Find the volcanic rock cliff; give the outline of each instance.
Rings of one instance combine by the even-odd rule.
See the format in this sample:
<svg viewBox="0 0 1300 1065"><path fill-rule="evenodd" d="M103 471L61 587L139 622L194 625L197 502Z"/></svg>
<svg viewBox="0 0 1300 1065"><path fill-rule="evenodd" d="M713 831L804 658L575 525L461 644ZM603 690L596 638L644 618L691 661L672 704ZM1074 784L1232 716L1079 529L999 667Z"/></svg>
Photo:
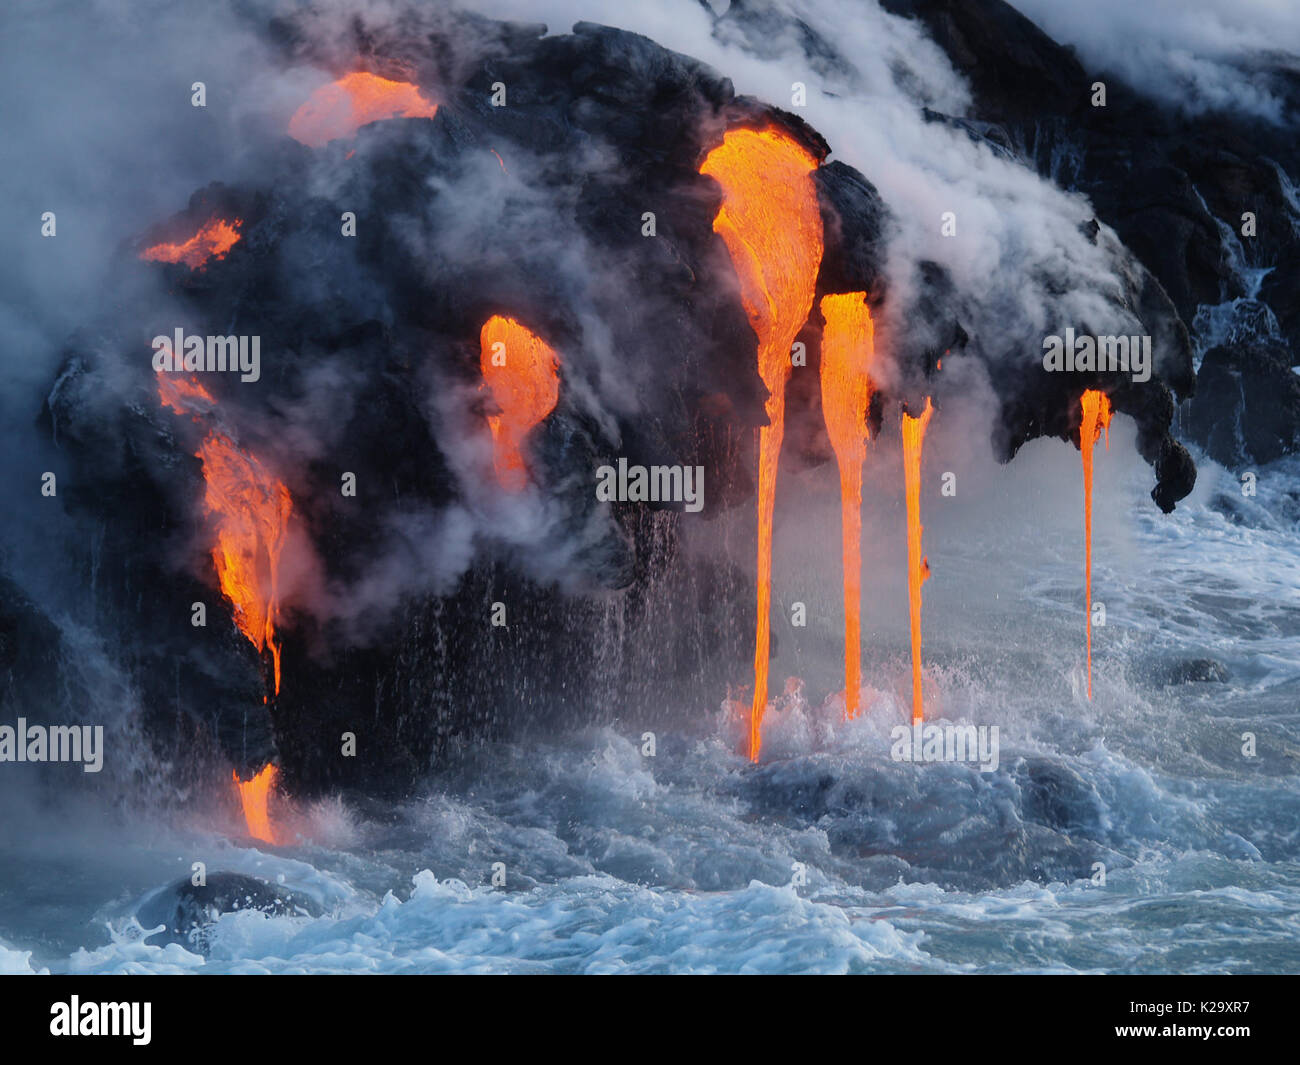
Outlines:
<svg viewBox="0 0 1300 1065"><path fill-rule="evenodd" d="M630 32L581 23L566 34L466 17L415 15L381 26L356 20L351 39L323 45L291 20L268 26L287 64L310 64L338 77L358 69L421 88L436 114L377 122L315 148L285 136L261 148L262 181L198 190L185 211L121 250L114 304L70 342L42 422L69 459L64 505L97 534L95 552L76 562L99 583L97 620L138 686L156 747L198 778L230 760L246 772L275 757L291 789L406 790L448 744L506 727L637 710L639 722L679 694L720 691L752 655L753 579L729 564L681 556L681 506L599 505L592 490L597 467L614 462L703 466L709 479L701 521L753 496L755 429L765 419L754 342L725 247L712 228L721 192L699 165L729 128L775 126L823 161L833 147L797 116L735 93L724 75ZM1087 106L1088 74L1003 3L889 2L922 20L974 83L984 124L968 126L1054 176L1052 139L1086 143L1074 182L1094 199L1100 221L1077 220L1114 251L1116 307L1156 338L1156 377L1142 385L1105 380L1116 410L1134 417L1164 510L1190 491L1196 472L1171 430L1176 400L1194 384L1188 319L1223 293L1214 215L1235 216L1234 180L1271 205L1278 192L1258 152L1230 171L1211 163L1225 129L1187 133L1156 157L1130 146L1150 131L1115 132L1151 113L1117 87L1103 127ZM282 678L277 692L268 650L239 628L215 569L201 443L218 431L292 498L274 637ZM900 387L874 410L927 390L944 404L943 354L984 360L999 406L994 443L1004 459L1037 435L1078 439L1080 377L1009 370L963 319L942 266L929 263L913 311L932 331L897 351ZM558 354L559 400L528 441L529 488L516 498L491 479L485 420L497 409L482 388L480 329L495 314L521 321ZM817 294L863 290L876 308L892 297L883 268L891 211L864 174L833 160L813 172L826 234ZM150 359L150 338L182 326L192 336L259 336L260 380L248 384L232 373L202 375L212 404L167 406ZM802 333L809 365L790 381L786 460L813 464L828 458L816 383L820 321L816 310ZM239 240L198 267L141 258L145 249L195 233L213 219L238 220ZM762 8L736 2L727 16L746 33L761 27ZM1206 356L1201 375L1231 373L1245 354ZM1243 391L1247 404L1290 403L1264 388ZM1115 177L1105 153L1126 152L1128 177ZM356 757L340 756L343 734L356 735ZM1284 307L1277 319L1289 338L1296 316ZM206 626L191 624L194 603L205 604ZM355 237L340 235L346 211L354 214ZM1279 422L1277 447L1296 423Z"/></svg>

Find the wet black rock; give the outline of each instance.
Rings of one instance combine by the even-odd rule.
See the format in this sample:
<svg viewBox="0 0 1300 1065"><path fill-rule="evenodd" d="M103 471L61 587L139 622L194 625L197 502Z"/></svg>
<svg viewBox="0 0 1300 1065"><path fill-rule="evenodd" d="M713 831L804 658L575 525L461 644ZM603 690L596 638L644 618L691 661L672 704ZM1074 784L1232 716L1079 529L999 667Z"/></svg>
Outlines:
<svg viewBox="0 0 1300 1065"><path fill-rule="evenodd" d="M49 707L50 694L60 688L61 637L58 629L30 598L8 577L0 572L0 719L11 719L20 714L35 717Z"/></svg>
<svg viewBox="0 0 1300 1065"><path fill-rule="evenodd" d="M1027 759L1017 764L1015 772L1022 786L1023 815L1025 819L1068 834L1079 834L1094 839L1102 838L1104 818L1104 805L1094 786L1067 766L1053 761Z"/></svg>
<svg viewBox="0 0 1300 1065"><path fill-rule="evenodd" d="M1198 391L1190 406L1187 424L1192 435L1202 443L1210 457L1231 468L1247 463L1268 463L1300 447L1300 377L1292 370L1290 349L1280 341L1256 340L1215 347L1205 354L1198 376Z"/></svg>
<svg viewBox="0 0 1300 1065"><path fill-rule="evenodd" d="M1231 676L1226 666L1212 658L1189 658L1158 662L1150 667L1149 678L1156 683L1167 686L1195 683L1226 683Z"/></svg>
<svg viewBox="0 0 1300 1065"><path fill-rule="evenodd" d="M315 917L322 913L320 905L309 896L274 885L255 877L237 873L215 872L207 876L204 884L197 886L187 879L155 892L141 903L135 915L140 926L147 932L146 941L158 946L175 943L205 955L210 948L211 928L223 914L252 911L272 916Z"/></svg>

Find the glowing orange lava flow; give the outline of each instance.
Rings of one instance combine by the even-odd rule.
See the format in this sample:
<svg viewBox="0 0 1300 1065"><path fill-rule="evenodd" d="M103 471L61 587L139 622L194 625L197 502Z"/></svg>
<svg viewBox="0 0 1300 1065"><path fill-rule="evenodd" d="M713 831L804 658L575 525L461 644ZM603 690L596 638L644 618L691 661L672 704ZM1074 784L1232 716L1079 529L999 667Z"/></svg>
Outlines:
<svg viewBox="0 0 1300 1065"><path fill-rule="evenodd" d="M748 747L749 759L758 761L761 745L761 723L766 706L770 631L772 524L778 460L784 432L785 385L791 370L791 345L811 310L823 248L823 231L816 190L810 176L819 160L780 129L740 129L727 132L722 144L710 151L699 172L720 182L724 199L712 226L725 242L738 277L742 301L758 341L758 370L769 393L765 408L770 424L761 428L758 496L757 615L754 688Z"/></svg>
<svg viewBox="0 0 1300 1065"><path fill-rule="evenodd" d="M1089 701L1092 697L1091 644L1091 568L1092 522L1093 445L1104 430L1106 434L1105 445L1108 450L1108 428L1112 415L1110 403L1106 394L1096 390L1086 390L1081 397L1082 417L1080 432L1080 445L1083 465L1085 512L1085 595L1087 666L1087 688Z"/></svg>
<svg viewBox="0 0 1300 1065"><path fill-rule="evenodd" d="M273 662L275 694L280 692L281 672L280 647L274 631L279 601L279 565L292 504L288 489L261 462L216 429L210 428L196 455L201 459L205 486L204 508L217 519L217 541L211 552L222 592L232 604L234 620L241 631L260 652L270 649ZM201 384L172 374L158 373L160 402L178 413L189 414L197 422L210 415L216 401Z"/></svg>
<svg viewBox="0 0 1300 1065"><path fill-rule="evenodd" d="M278 612L278 583L279 563L292 504L288 489L254 457L236 446L230 439L214 431L209 433L199 448L205 481L205 508L217 517L217 542L212 552L223 594L233 603L235 623L260 652L269 648L273 657L275 694L279 695L281 667L279 644L275 637L274 623Z"/></svg>
<svg viewBox="0 0 1300 1065"><path fill-rule="evenodd" d="M232 777L238 791L246 824L251 837L272 844L277 842L268 811L269 796L278 778L278 768L269 763L249 781L240 781L237 771L232 771Z"/></svg>
<svg viewBox="0 0 1300 1065"><path fill-rule="evenodd" d="M178 375L160 372L156 375L161 403L179 414L189 414L194 421L198 421L205 405L208 411L215 406L216 401L202 385L192 378L183 378Z"/></svg>
<svg viewBox="0 0 1300 1065"><path fill-rule="evenodd" d="M845 706L847 719L857 717L861 683L861 658L860 635L862 470L869 433L866 421L873 389L869 372L874 355L874 326L863 292L823 296L820 306L826 322L821 345L821 388L823 411L830 440L837 458L841 482L843 578L845 621Z"/></svg>
<svg viewBox="0 0 1300 1065"><path fill-rule="evenodd" d="M177 243L159 243L144 250L139 257L145 260L172 263L183 263L193 270L203 267L210 259L221 260L239 240L242 219L236 218L230 221L218 218L211 218L188 240Z"/></svg>
<svg viewBox="0 0 1300 1065"><path fill-rule="evenodd" d="M558 359L552 348L516 320L496 315L486 321L481 330L481 373L500 412L487 418L494 444L494 467L499 483L509 492L521 491L527 483L527 471L522 449L528 435L555 407L559 393Z"/></svg>
<svg viewBox="0 0 1300 1065"><path fill-rule="evenodd" d="M904 413L902 417L902 429L908 540L908 582L913 688L913 724L921 723L923 716L921 674L921 629L922 583L930 577L929 561L922 553L922 537L923 527L920 520L920 470L924 435L933 412L931 402L928 396L923 413L918 419Z"/></svg>
<svg viewBox="0 0 1300 1065"><path fill-rule="evenodd" d="M320 147L332 140L350 135L362 126L376 121L398 117L433 118L438 107L426 99L415 84L389 80L367 72L353 72L316 90L291 118L288 129L289 136L310 147Z"/></svg>

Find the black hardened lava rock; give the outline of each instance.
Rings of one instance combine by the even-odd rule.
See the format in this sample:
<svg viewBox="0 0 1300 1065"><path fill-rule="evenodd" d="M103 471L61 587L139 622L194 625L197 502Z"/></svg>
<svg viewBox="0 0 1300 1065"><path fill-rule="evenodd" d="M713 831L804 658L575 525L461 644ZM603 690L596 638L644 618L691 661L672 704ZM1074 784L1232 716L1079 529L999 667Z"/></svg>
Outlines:
<svg viewBox="0 0 1300 1065"><path fill-rule="evenodd" d="M776 124L823 160L830 146L799 118L736 94L723 75L634 33L582 23L567 34L439 12L353 25L354 38L323 47L291 20L267 28L288 64L311 64L341 75L358 67L419 84L438 105L435 117L386 120L315 149L285 137L250 147L260 180L198 190L186 211L121 251L114 304L71 342L44 419L74 472L61 497L100 533L94 565L105 593L98 619L136 683L164 755L208 741L243 772L274 758L292 791L405 792L449 744L509 729L627 714L648 722L677 696L719 691L748 665L754 620L753 580L723 560L686 557L681 528L751 498L765 394L731 259L712 227L721 191L698 167L730 127ZM292 498L298 589L278 618L284 680L271 691L268 662L237 629L217 586L197 448L209 426L160 405L149 340L182 324L188 334L260 336L260 380L207 375L224 427L282 479ZM517 317L559 353L559 402L529 443L542 527L514 528L474 464L486 437L478 331L491 315ZM1169 430L1175 388L1191 385L1186 330L1157 280L1141 275L1126 297L1163 352L1150 385L1115 388L1114 406L1137 420L1141 453L1157 470L1156 501L1166 510L1189 491L1196 472ZM867 178L839 161L815 172L826 242L816 294L863 290L875 308L890 296L884 269L890 212ZM1021 373L992 378L1002 405L998 444L1005 459L1036 435L1077 436L1079 377ZM703 466L708 476L703 509L596 504L595 469L623 457L634 463ZM937 264L920 279L929 332L924 342L900 341L903 377L920 382L968 338ZM810 366L790 383L787 450L807 463L827 459L817 386L819 314L803 330ZM240 240L200 269L140 260L144 246L181 237L212 216L240 219ZM339 236L344 211L356 215L356 237ZM207 627L190 625L194 602L207 605ZM495 84L507 85L509 107L490 105ZM342 756L344 733L356 736L355 757ZM344 474L355 476L355 497L339 491Z"/></svg>

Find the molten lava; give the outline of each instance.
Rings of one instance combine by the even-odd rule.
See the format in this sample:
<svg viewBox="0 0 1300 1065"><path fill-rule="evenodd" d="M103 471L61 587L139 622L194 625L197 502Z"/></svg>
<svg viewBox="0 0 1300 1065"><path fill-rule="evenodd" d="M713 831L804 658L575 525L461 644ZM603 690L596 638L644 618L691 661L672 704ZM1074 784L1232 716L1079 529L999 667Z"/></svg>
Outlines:
<svg viewBox="0 0 1300 1065"><path fill-rule="evenodd" d="M240 781L237 771L232 771L232 777L237 789L249 835L254 838L270 844L277 842L268 811L269 796L278 778L278 768L269 763L249 781Z"/></svg>
<svg viewBox="0 0 1300 1065"><path fill-rule="evenodd" d="M214 431L206 437L199 449L205 481L205 508L217 518L217 542L212 552L222 591L234 606L234 618L241 631L262 653L269 647L273 660L275 694L279 694L281 674L280 646L275 637L274 623L278 612L278 581L279 565L287 524L292 508L289 492L256 458L236 446L230 439Z"/></svg>
<svg viewBox="0 0 1300 1065"><path fill-rule="evenodd" d="M280 692L281 672L280 646L274 630L279 600L279 565L292 504L288 489L259 460L236 445L231 438L216 429L209 429L196 455L201 460L205 485L204 509L216 516L217 540L211 552L223 595L232 602L234 619L241 632L263 653L269 648L272 656L275 694ZM178 413L189 414L195 422L211 415L216 401L199 382L172 374L159 373L157 377L161 403Z"/></svg>
<svg viewBox="0 0 1300 1065"><path fill-rule="evenodd" d="M769 393L765 408L770 423L761 428L759 444L757 626L755 656L755 678L748 747L749 758L758 761L761 745L761 722L766 707L770 634L772 524L778 461L784 432L785 385L791 369L791 345L811 310L823 249L823 230L815 186L809 174L818 167L818 159L783 131L773 127L761 130L739 129L726 133L722 144L710 151L699 172L716 179L722 188L723 200L712 226L726 244L738 277L742 301L758 341L758 371Z"/></svg>
<svg viewBox="0 0 1300 1065"><path fill-rule="evenodd" d="M433 118L438 107L426 99L415 84L389 80L367 72L353 72L316 90L291 118L288 129L289 136L310 147L320 147L332 140L351 135L362 126L376 121L399 117Z"/></svg>
<svg viewBox="0 0 1300 1065"><path fill-rule="evenodd" d="M920 470L924 435L934 410L928 396L923 413L918 419L904 413L902 417L902 429L907 523L908 529L908 581L913 691L913 724L921 723L923 716L921 672L921 627L922 583L930 577L929 561L922 553L922 537L923 527L920 520Z"/></svg>
<svg viewBox="0 0 1300 1065"><path fill-rule="evenodd" d="M161 403L179 414L189 414L194 422L201 421L200 412L204 406L209 410L215 407L216 401L204 387L192 378L184 378L177 375L160 372L156 375Z"/></svg>
<svg viewBox="0 0 1300 1065"><path fill-rule="evenodd" d="M1082 418L1080 430L1080 446L1082 457L1084 481L1085 519L1085 602L1086 624L1087 682L1088 699L1092 699L1091 642L1091 569L1092 523L1093 446L1104 430L1106 434L1105 445L1108 450L1108 428L1112 415L1110 403L1106 394L1096 390L1086 390L1081 397Z"/></svg>
<svg viewBox="0 0 1300 1065"><path fill-rule="evenodd" d="M484 380L500 412L487 417L494 444L494 467L499 483L509 492L521 491L527 483L527 471L522 449L528 435L556 406L559 390L558 361L555 351L541 339L516 320L496 315L486 321L481 330L481 370Z"/></svg>
<svg viewBox="0 0 1300 1065"><path fill-rule="evenodd" d="M215 217L207 221L190 239L177 243L162 242L145 249L139 257L145 260L172 263L183 263L192 270L200 269L210 260L221 260L239 240L242 219L236 218L229 221Z"/></svg>
<svg viewBox="0 0 1300 1065"><path fill-rule="evenodd" d="M829 436L839 467L842 503L843 586L845 617L845 681L846 717L851 719L857 716L861 682L860 623L862 470L869 433L866 420L873 390L869 372L874 356L874 325L862 292L824 296L820 304L825 323L821 351L821 387L823 411Z"/></svg>

